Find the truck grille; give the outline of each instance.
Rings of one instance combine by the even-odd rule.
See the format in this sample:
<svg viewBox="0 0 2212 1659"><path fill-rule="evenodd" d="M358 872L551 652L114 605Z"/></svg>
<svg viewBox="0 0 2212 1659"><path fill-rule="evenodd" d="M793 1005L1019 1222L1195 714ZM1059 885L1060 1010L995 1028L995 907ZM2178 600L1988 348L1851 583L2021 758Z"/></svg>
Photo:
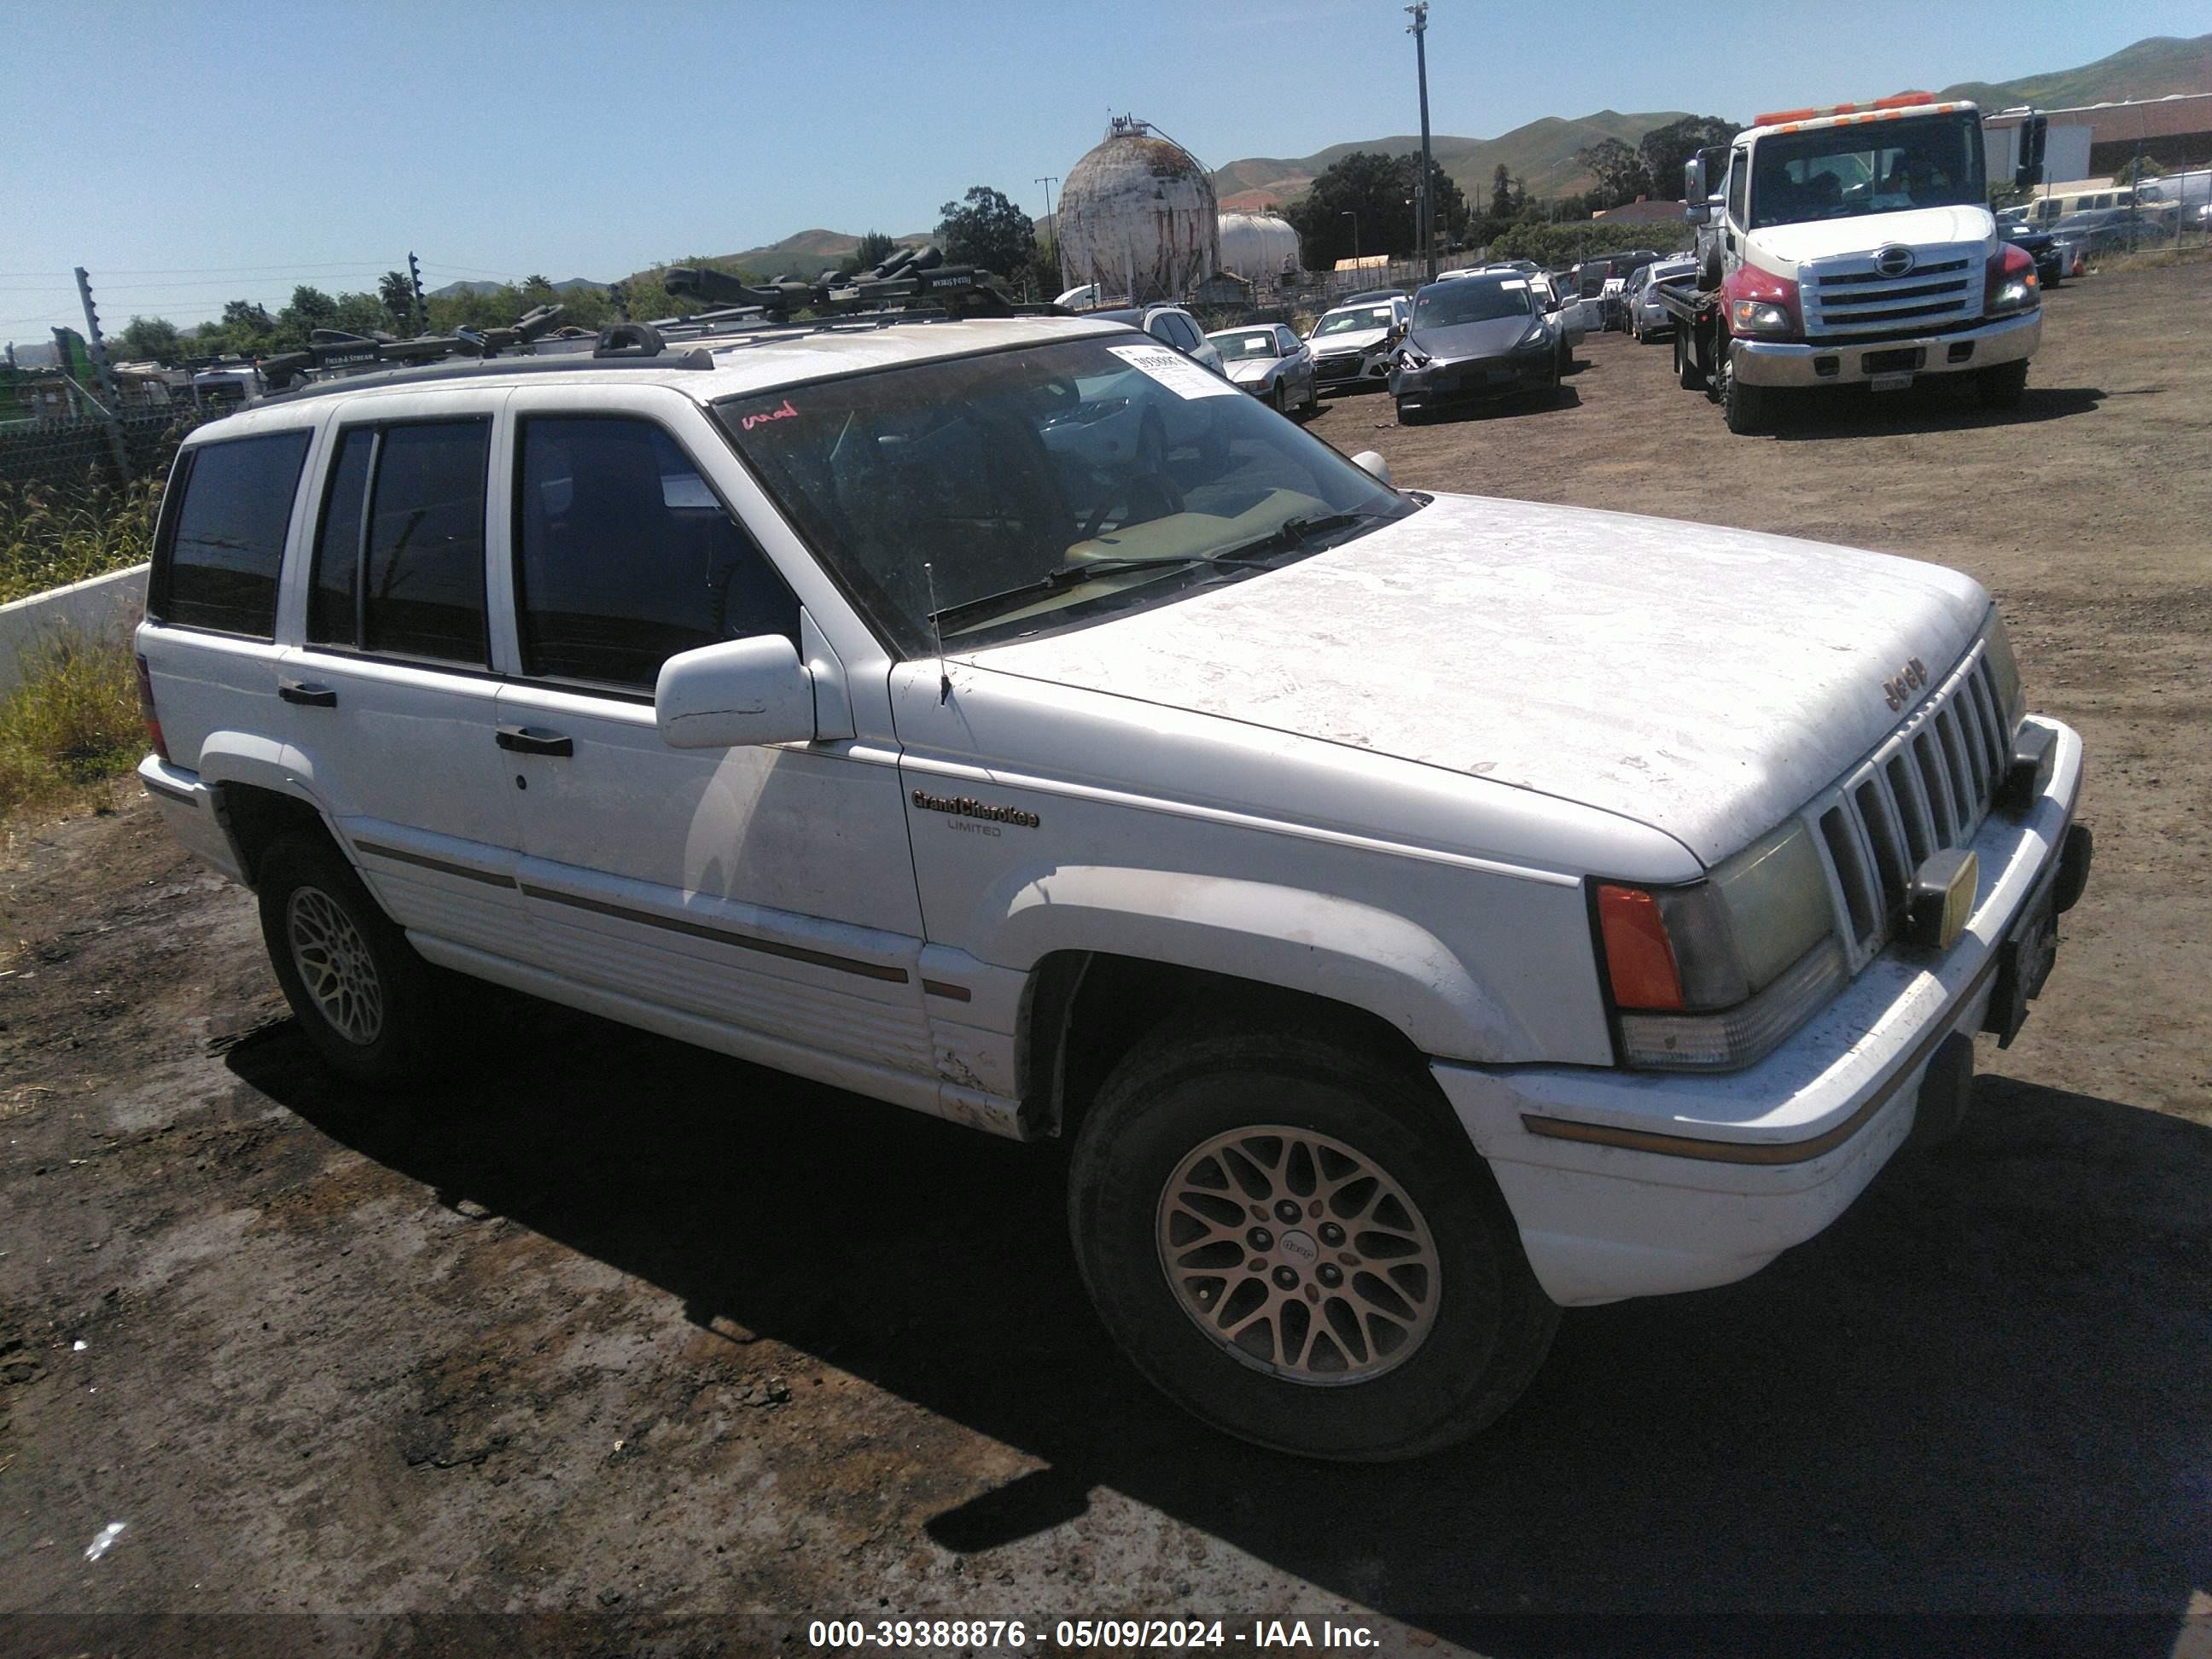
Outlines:
<svg viewBox="0 0 2212 1659"><path fill-rule="evenodd" d="M1854 970L1880 951L1892 935L1904 909L1912 874L1931 853L1969 843L1986 815L2009 757L2010 736L1996 678L1984 648L1978 646L1963 664L1873 753L1810 808L1833 880L1839 933L1850 950Z"/></svg>
<svg viewBox="0 0 2212 1659"><path fill-rule="evenodd" d="M1914 268L1899 276L1887 276L1877 269L1875 253L1858 253L1807 264L1799 275L1808 338L1903 336L1938 331L1978 317L1985 256L1978 244L1913 249Z"/></svg>

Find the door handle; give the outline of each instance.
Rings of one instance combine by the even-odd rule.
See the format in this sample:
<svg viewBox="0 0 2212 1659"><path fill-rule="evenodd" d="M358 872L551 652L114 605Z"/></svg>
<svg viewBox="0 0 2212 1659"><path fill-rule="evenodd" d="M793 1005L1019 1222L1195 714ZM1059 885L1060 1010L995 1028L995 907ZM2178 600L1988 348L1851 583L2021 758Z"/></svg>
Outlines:
<svg viewBox="0 0 2212 1659"><path fill-rule="evenodd" d="M328 708L336 706L337 699L335 690L325 685L280 678L276 692L282 701L301 706Z"/></svg>
<svg viewBox="0 0 2212 1659"><path fill-rule="evenodd" d="M495 741L501 748L516 752L566 757L574 756L573 740L568 736L538 728L514 726L501 726L496 728Z"/></svg>

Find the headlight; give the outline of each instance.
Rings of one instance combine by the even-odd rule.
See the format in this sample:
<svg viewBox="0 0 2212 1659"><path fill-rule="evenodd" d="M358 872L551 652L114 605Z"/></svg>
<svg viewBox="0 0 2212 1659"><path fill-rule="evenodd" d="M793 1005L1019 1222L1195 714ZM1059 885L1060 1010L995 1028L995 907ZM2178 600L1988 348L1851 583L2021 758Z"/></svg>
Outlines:
<svg viewBox="0 0 2212 1659"><path fill-rule="evenodd" d="M1650 890L1601 883L1596 886L1599 931L1623 1057L1629 1065L1674 1069L1726 1069L1751 1065L1779 1043L1847 976L1823 866L1809 825L1796 818L1715 868L1708 879L1683 887Z"/></svg>
<svg viewBox="0 0 2212 1659"><path fill-rule="evenodd" d="M1784 305L1753 300L1738 300L1731 303L1729 319L1730 331L1736 336L1768 336L1793 334L1796 331L1795 317Z"/></svg>

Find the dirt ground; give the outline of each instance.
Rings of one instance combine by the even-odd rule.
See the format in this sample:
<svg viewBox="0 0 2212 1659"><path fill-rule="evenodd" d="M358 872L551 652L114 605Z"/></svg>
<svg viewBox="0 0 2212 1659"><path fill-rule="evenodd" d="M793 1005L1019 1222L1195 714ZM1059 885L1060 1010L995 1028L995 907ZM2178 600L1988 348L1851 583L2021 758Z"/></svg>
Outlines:
<svg viewBox="0 0 2212 1659"><path fill-rule="evenodd" d="M2033 699L2085 733L2098 865L2036 1015L2009 1052L1983 1042L1975 1112L1958 1144L1897 1161L1832 1231L1735 1287L1571 1313L1534 1389L1479 1443L1410 1468L1315 1468L1229 1443L1183 1419L1116 1358L1086 1308L1065 1239L1056 1158L562 1012L497 1002L475 1065L445 1088L384 1107L331 1084L283 1013L246 896L181 858L132 784L102 814L15 826L0 863L0 1651L627 1650L806 1652L808 1618L1166 1616L1331 1618L1403 1649L1613 1652L1689 1641L1663 1614L2081 1616L2087 1624L1946 1626L1966 1653L2029 1635L2048 1651L2203 1652L2212 1642L2212 264L2071 283L2053 296L2026 403L1996 416L1941 392L1812 400L1767 439L1731 438L1714 406L1674 386L1667 349L1595 337L1558 404L1400 431L1378 396L1332 403L1316 428L1345 450L1380 449L1401 482L1703 520L1905 552L1969 569L2002 601ZM1784 1626L1792 1651L1869 1651L1899 1644L1909 1627L1840 1622ZM411 1615L305 1625L250 1614Z"/></svg>

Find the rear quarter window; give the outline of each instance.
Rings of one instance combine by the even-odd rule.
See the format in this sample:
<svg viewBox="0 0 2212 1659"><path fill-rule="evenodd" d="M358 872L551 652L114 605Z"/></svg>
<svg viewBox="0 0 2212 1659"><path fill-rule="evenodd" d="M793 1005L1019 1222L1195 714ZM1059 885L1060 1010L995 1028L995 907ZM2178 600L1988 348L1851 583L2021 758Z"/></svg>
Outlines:
<svg viewBox="0 0 2212 1659"><path fill-rule="evenodd" d="M301 429L203 444L187 451L170 486L178 500L155 552L147 613L157 622L273 640L278 580L289 523L310 434Z"/></svg>

